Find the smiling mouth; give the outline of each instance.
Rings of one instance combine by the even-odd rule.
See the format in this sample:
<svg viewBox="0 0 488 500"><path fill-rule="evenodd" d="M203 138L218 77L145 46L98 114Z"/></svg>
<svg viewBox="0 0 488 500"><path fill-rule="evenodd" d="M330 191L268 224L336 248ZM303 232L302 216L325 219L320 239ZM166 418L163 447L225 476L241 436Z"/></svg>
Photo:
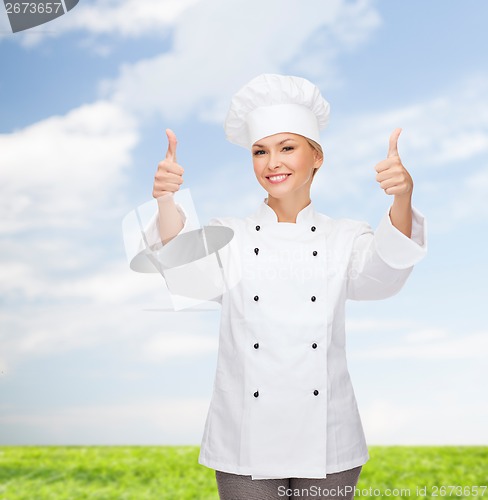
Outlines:
<svg viewBox="0 0 488 500"><path fill-rule="evenodd" d="M275 184L283 182L292 174L279 174L277 175L266 176L266 177L270 182Z"/></svg>

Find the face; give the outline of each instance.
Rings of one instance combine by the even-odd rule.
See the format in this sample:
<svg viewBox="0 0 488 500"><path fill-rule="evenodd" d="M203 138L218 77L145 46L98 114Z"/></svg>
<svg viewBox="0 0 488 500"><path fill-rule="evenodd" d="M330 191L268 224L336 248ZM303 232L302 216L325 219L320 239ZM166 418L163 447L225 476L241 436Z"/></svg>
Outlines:
<svg viewBox="0 0 488 500"><path fill-rule="evenodd" d="M269 194L276 198L283 198L291 195L304 196L309 196L314 169L321 166L322 160L318 153L303 136L290 133L280 133L258 140L252 147L253 166L258 181Z"/></svg>

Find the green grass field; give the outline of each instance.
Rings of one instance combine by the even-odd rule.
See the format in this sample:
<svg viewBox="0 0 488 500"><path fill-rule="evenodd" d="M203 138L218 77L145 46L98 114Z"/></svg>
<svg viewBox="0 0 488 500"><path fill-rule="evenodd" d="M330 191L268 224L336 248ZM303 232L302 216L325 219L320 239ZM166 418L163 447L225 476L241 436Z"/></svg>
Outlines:
<svg viewBox="0 0 488 500"><path fill-rule="evenodd" d="M30 500L53 499L125 499L218 500L214 471L198 464L198 447L143 446L139 447L0 447L0 500L26 499ZM474 446L417 447L395 446L369 446L371 459L364 465L357 487L356 498L377 498L382 495L391 498L478 498L488 500L488 447Z"/></svg>

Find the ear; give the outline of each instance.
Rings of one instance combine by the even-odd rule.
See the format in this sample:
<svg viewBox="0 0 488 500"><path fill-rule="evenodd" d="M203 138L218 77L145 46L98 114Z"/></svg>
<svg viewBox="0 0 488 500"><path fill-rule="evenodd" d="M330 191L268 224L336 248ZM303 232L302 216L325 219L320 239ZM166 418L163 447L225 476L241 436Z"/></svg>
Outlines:
<svg viewBox="0 0 488 500"><path fill-rule="evenodd" d="M315 168L320 168L323 163L324 159L317 150L314 150L314 154L315 158L314 163Z"/></svg>

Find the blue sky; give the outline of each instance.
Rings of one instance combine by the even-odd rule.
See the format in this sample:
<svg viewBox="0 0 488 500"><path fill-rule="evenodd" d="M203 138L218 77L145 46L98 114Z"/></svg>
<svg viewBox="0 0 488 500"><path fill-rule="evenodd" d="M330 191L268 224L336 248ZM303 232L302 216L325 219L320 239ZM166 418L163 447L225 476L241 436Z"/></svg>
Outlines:
<svg viewBox="0 0 488 500"><path fill-rule="evenodd" d="M266 194L254 177L248 152L225 141L222 123L232 93L262 71L295 74L316 82L331 105L330 126L322 133L326 160L311 189L315 208L334 217L354 217L376 226L392 200L376 184L374 165L385 157L392 129L403 127L398 146L401 158L415 181L413 204L428 218L429 254L415 269L401 293L384 301L347 303L348 361L368 444L488 444L488 401L485 364L488 354L485 250L488 213L488 72L486 60L488 5L472 0L458 2L309 0L304 1L145 0L81 1L75 9L46 25L11 35L4 9L0 7L0 399L0 444L199 444L212 388L217 352L219 311L162 312L171 302L159 276L132 273L127 266L120 223L127 212L151 199L153 175L167 148L163 129L171 127L178 136L178 159L185 169L183 188L189 188L202 225L213 216L244 216L254 211Z"/></svg>

